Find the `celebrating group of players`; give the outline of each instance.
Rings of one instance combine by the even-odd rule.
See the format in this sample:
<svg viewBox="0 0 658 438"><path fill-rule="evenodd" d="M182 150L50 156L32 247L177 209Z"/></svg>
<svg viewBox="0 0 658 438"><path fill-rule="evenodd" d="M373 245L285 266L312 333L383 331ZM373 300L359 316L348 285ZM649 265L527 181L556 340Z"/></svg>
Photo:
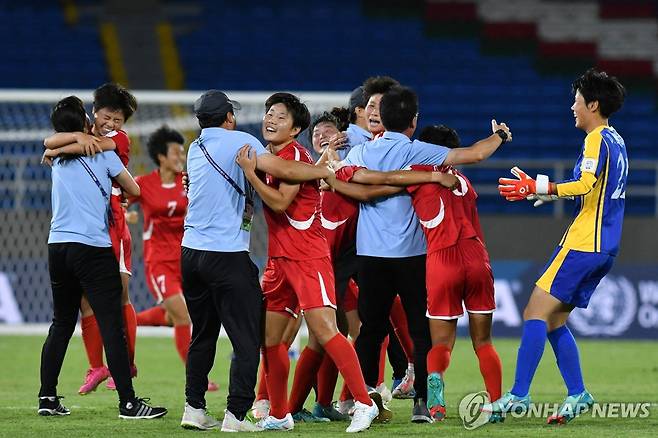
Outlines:
<svg viewBox="0 0 658 438"><path fill-rule="evenodd" d="M529 199L539 204L563 197L576 197L577 215L537 284L527 311L514 388L501 397L502 365L491 339L492 314L495 308L493 277L477 213L475 189L456 166L484 161L513 137L509 128L492 120L492 134L469 147L461 147L457 132L445 126L428 126L412 141L419 117L416 93L387 76L370 77L352 93L348 108L335 108L312 120L306 105L291 93L275 93L266 100L261 134L268 145L236 129L239 105L217 89L204 93L194 105L202 134L189 146L187 195L183 185L184 139L180 133L163 126L149 138L148 149L157 169L135 180L140 189L126 196L129 203L140 203L144 214L144 257L147 282L159 305L136 315L128 297L131 243L123 207L120 183L112 188L109 234L123 279L123 316L131 375L135 377L135 325L173 325L177 350L187 366L186 403L181 425L186 428L232 431L291 430L296 422L352 421L346 432L366 430L373 421L387 423L393 415L386 405L392 397L414 399L411 421L431 423L445 419L444 376L456 338L457 319L467 310L472 342L491 403L483 407L493 422L502 421L508 410L529 404L528 390L547 336L551 341L570 395L551 422L567 422L594 402L582 383L577 347L564 322L574 306L585 307L595 287L612 265L621 229L627 162L623 140L606 121L621 105L625 91L617 80L590 70L574 83L576 126L588 133L571 181L557 184L540 174L536 181L514 167L515 179L500 179L500 194L510 201ZM60 132L46 139L46 156L56 168L68 154L116 153L127 166L130 142L121 128L137 107L134 97L119 85L107 84L95 91L93 127L90 132ZM218 388L208 379L220 326L224 325L234 350L227 409L222 423L206 411L205 391ZM83 297L82 330L90 367L79 394L88 394L114 372L103 365L104 329ZM257 194L268 225L268 258L260 284L247 252ZM290 396L288 392L289 348L304 317L310 337L297 363ZM43 384L44 359L39 414L68 414L51 389ZM383 373L387 345L394 370L393 393L385 387ZM317 160L296 139L307 128ZM167 411L145 405L138 418L153 418ZM332 404L338 372L346 382L336 404ZM313 413L302 407L313 387L317 393ZM261 370L257 396L254 392L259 361ZM250 409L258 423L249 421Z"/></svg>

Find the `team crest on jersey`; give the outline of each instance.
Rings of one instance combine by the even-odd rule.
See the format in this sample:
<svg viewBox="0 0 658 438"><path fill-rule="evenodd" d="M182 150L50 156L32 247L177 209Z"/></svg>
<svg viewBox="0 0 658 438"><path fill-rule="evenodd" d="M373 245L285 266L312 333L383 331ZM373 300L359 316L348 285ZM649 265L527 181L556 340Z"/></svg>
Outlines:
<svg viewBox="0 0 658 438"><path fill-rule="evenodd" d="M590 173L595 173L597 165L597 160L590 158L584 158L581 165L581 171L582 171Z"/></svg>

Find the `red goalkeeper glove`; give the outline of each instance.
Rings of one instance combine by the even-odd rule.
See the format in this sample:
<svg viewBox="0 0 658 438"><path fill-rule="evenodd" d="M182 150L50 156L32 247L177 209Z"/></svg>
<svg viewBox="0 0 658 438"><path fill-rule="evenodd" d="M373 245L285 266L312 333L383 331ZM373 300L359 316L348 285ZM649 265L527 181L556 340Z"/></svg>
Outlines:
<svg viewBox="0 0 658 438"><path fill-rule="evenodd" d="M549 188L549 181L547 175L538 175L536 180L530 177L522 170L515 166L510 171L518 179L504 178L499 178L499 185L498 187L500 195L509 201L516 201L526 199L529 195L538 194L548 194Z"/></svg>

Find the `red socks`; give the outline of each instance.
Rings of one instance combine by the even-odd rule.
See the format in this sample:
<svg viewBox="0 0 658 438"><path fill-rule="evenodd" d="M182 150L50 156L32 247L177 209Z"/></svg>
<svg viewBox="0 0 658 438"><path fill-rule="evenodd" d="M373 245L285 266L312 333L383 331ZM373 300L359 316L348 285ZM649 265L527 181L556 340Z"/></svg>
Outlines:
<svg viewBox="0 0 658 438"><path fill-rule="evenodd" d="M134 308L131 303L127 303L129 304L124 305L122 311L123 309L124 324L128 349L130 364L134 366L136 335L137 323L136 314Z"/></svg>
<svg viewBox="0 0 658 438"><path fill-rule="evenodd" d="M270 407L270 414L276 418L281 419L285 417L288 412L287 394L288 376L290 364L288 354L288 347L284 344L277 345L265 348L264 359L267 388L269 393Z"/></svg>
<svg viewBox="0 0 658 438"><path fill-rule="evenodd" d="M372 402L368 394L363 376L361 372L360 365L355 350L349 342L342 334L338 333L330 340L323 345L324 349L336 365L353 395L355 400L370 406Z"/></svg>
<svg viewBox="0 0 658 438"><path fill-rule="evenodd" d="M427 358L427 368L428 374L435 372L441 374L443 374L448 367L450 362L450 355L451 351L446 344L435 344L432 348L428 353Z"/></svg>
<svg viewBox="0 0 658 438"><path fill-rule="evenodd" d="M90 365L93 369L104 366L103 359L103 344L100 332L95 316L93 315L87 317L83 317L81 323L83 341ZM126 338L128 348L130 363L134 365L136 334L137 321L135 312L132 304L127 304L122 307Z"/></svg>
<svg viewBox="0 0 658 438"><path fill-rule="evenodd" d="M82 337L89 363L91 368L98 368L104 366L103 357L103 344L101 335L95 316L91 315L81 319L81 323Z"/></svg>
<svg viewBox="0 0 658 438"><path fill-rule="evenodd" d="M389 318L398 339L407 358L408 363L414 363L414 344L409 332L407 318L399 296L399 295L394 299Z"/></svg>
<svg viewBox="0 0 658 438"><path fill-rule="evenodd" d="M177 351L182 360L185 365L188 353L191 337L191 329L190 325L180 325L174 327L174 338Z"/></svg>
<svg viewBox="0 0 658 438"><path fill-rule="evenodd" d="M302 409L305 401L312 388L321 365L323 361L323 355L324 354L307 347L301 353L296 365L291 392L288 402L288 412L292 413L296 413Z"/></svg>
<svg viewBox="0 0 658 438"><path fill-rule="evenodd" d="M475 352L478 357L480 370L484 380L486 388L491 400L497 400L501 397L502 377L502 365L496 350L492 344L486 344L477 348Z"/></svg>
<svg viewBox="0 0 658 438"><path fill-rule="evenodd" d="M155 306L137 314L136 316L137 326L168 326L169 324L166 318L166 313L165 309L160 306Z"/></svg>
<svg viewBox="0 0 658 438"><path fill-rule="evenodd" d="M377 385L378 386L383 383L385 378L386 360L387 349L389 342L389 336L386 336L383 341L381 347L380 351L379 364L379 371Z"/></svg>
<svg viewBox="0 0 658 438"><path fill-rule="evenodd" d="M324 355L323 360L317 375L317 402L323 406L329 406L332 402L334 390L337 382L338 374L338 370L329 355Z"/></svg>

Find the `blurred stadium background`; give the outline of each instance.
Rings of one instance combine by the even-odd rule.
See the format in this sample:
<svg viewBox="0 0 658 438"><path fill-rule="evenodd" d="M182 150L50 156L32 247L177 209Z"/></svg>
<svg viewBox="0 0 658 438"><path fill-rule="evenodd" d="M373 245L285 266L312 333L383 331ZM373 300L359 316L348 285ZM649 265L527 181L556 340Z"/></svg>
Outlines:
<svg viewBox="0 0 658 438"><path fill-rule="evenodd" d="M658 144L655 133L658 122L658 1L425 0L359 0L262 2L146 0L126 2L120 0L0 1L0 219L0 323L46 323L52 318L46 247L50 216L50 169L39 164L43 139L49 132L49 110L59 98L75 93L91 104L91 90L106 81L117 81L135 91L140 107L126 127L134 145L130 171L135 175L149 172L152 167L145 151L146 137L164 122L183 131L189 141L198 134L190 105L205 89L220 88L244 105L237 118L241 128L259 136L264 99L274 91L291 90L300 94L314 113L347 103L349 92L371 75L388 74L419 92L421 111L419 125L442 123L457 129L465 145L487 135L491 117L509 124L515 141L501 148L488 162L465 170L480 194L479 209L494 267L499 311L495 315L494 335L517 336L522 320L521 313L535 277L571 219L571 204L561 202L535 209L528 203L506 203L497 196L497 179L516 164L530 173L542 172L558 180L569 176L584 136L572 124L570 82L591 65L620 77L630 93L623 108L611 121L627 142L630 161L625 227L619 260L592 300L589 310L575 312L570 323L578 336L657 339L658 329ZM140 225L133 227L133 278L130 291L138 311L153 304L144 284ZM254 259L261 265L266 254L266 228L262 222L255 226L252 239Z"/></svg>

